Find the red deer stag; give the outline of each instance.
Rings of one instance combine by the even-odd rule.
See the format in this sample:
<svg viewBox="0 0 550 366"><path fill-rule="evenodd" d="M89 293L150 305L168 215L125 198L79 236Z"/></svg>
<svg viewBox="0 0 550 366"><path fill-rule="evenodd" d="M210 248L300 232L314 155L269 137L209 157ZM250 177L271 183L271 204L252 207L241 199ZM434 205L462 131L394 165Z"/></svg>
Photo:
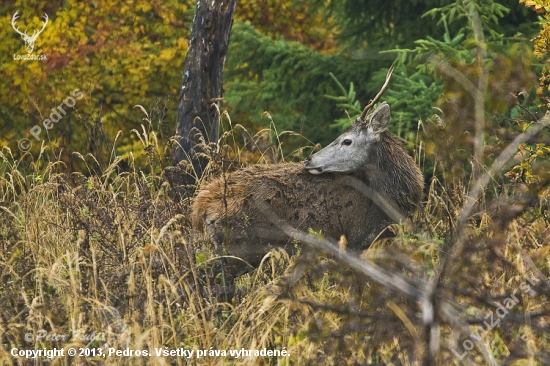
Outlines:
<svg viewBox="0 0 550 366"><path fill-rule="evenodd" d="M371 102L349 130L323 149L307 158L304 163L285 163L273 165L258 165L238 170L216 179L200 190L192 203L192 221L196 228L205 227L219 249L223 244L226 254L241 258L256 267L264 255L273 247L293 248L293 242L269 216L275 216L295 228L306 231L310 228L334 239L345 235L350 249L366 249L388 225L402 220L417 208L423 195L423 177L420 170L397 138L387 131L390 121L390 106L384 102L372 114L367 124L366 113L375 102Z"/></svg>

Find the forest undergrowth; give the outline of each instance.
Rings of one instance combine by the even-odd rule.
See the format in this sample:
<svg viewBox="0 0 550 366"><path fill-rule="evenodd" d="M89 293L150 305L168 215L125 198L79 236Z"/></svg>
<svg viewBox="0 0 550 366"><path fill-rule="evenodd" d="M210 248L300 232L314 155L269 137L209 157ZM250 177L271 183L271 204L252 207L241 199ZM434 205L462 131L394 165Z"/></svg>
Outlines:
<svg viewBox="0 0 550 366"><path fill-rule="evenodd" d="M241 365L367 365L478 364L541 365L550 363L548 281L550 272L548 239L550 235L548 185L543 169L539 173L540 179L528 184L495 178L483 186L473 206L468 182L446 181L435 173L428 182L421 210L403 224L390 227L395 236L380 240L360 255L363 262L395 282L391 286L347 265L345 256L339 258L321 253L290 257L285 251L270 252L259 268L238 278L232 300L224 291L225 285L216 268L217 258L207 234L190 228L188 187L174 189L163 179L153 131L143 128L142 140L150 166L138 168L130 160L126 171L120 167L122 159L114 158L104 167L92 156L76 155L90 168L88 174L69 172L63 162L44 160L44 155L15 157L7 147L1 151L0 210L0 359L2 364L78 364ZM200 187L223 170L231 170L254 163L274 164L303 158L316 147L301 148L284 157L285 139L301 138L291 133L278 133L275 127L253 134L232 123L225 112L227 130L217 143L203 146L210 164L196 185ZM95 354L26 360L12 357L12 350L67 348L91 348ZM426 157L418 135L414 158L421 164ZM106 355L110 349L135 351L133 356L99 355L99 348ZM415 291L407 292L395 284L402 280ZM136 350L149 352L147 359L135 354ZM166 354L171 349L195 353ZM265 350L259 357L244 352ZM285 356L269 356L266 351L276 351Z"/></svg>

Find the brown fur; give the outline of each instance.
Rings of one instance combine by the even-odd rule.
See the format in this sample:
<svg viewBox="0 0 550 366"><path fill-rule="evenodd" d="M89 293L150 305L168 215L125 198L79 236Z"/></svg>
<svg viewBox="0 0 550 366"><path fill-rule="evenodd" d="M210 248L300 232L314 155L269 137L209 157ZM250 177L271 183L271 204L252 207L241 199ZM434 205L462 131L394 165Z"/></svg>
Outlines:
<svg viewBox="0 0 550 366"><path fill-rule="evenodd" d="M224 243L227 254L239 257L256 266L261 259L274 246L292 249L292 240L263 215L255 202L263 202L279 217L295 228L306 231L311 228L337 240L345 234L350 248L360 249L368 247L384 228L394 221L370 199L349 185L350 178L356 178L378 193L405 216L413 212L421 202L423 187L423 178L419 169L398 140L388 132L383 132L379 142L374 143L371 163L361 171L346 173L327 173L313 175L304 168L304 164L288 163L273 165L255 165L217 178L201 190L195 198L192 207L192 222L197 229L205 226L217 245Z"/></svg>

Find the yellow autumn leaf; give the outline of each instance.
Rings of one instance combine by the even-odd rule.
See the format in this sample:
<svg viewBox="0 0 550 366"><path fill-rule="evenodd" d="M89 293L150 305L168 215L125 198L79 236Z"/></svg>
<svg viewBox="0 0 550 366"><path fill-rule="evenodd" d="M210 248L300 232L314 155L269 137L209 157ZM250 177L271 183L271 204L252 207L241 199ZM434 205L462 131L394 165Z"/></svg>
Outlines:
<svg viewBox="0 0 550 366"><path fill-rule="evenodd" d="M159 58L162 60L168 60L172 59L175 53L173 49L163 49L159 54Z"/></svg>

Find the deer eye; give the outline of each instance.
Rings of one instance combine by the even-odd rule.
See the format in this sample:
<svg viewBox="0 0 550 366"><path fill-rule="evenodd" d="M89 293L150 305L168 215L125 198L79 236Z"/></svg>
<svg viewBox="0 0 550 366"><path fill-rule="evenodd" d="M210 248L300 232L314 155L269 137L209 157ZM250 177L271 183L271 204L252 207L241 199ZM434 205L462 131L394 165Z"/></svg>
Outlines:
<svg viewBox="0 0 550 366"><path fill-rule="evenodd" d="M344 139L342 143L344 145L348 146L352 144L352 140L350 139Z"/></svg>

